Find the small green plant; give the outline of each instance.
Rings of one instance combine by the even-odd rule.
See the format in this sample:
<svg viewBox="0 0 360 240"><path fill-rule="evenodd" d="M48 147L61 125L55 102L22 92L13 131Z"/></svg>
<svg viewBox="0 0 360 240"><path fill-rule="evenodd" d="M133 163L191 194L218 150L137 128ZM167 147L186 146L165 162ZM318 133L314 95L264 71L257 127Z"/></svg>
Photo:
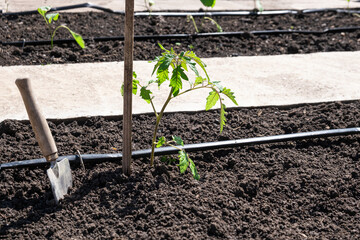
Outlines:
<svg viewBox="0 0 360 240"><path fill-rule="evenodd" d="M67 29L71 34L81 48L85 48L85 43L81 35L71 30L71 29L64 25L60 25L56 27L57 28L52 27L52 22L53 22L57 21L59 17L59 13L46 13L51 10L51 7L47 6L45 6L37 9L41 16L43 16L44 19L48 28L51 38L51 48L53 48L53 40L56 33L58 29L63 28Z"/></svg>
<svg viewBox="0 0 360 240"><path fill-rule="evenodd" d="M171 100L184 94L200 89L209 89L210 93L206 99L206 103L205 110L209 110L215 106L217 102L220 102L220 133L222 132L226 122L226 108L223 96L229 98L233 103L237 105L234 94L231 90L221 85L219 81L211 81L206 70L206 66L202 61L194 52L190 51L182 52L178 55L173 49L167 50L160 43L159 46L163 51L162 55L157 57L153 61L155 64L152 75L156 74L156 80L150 80L144 86L140 83L135 72L133 74L132 90L135 95L139 92L141 97L151 106L156 117L156 121L153 134L152 143L152 147L150 165L153 166L154 160L154 153L155 147L159 147L166 145L174 147L179 150L179 164L180 172L184 173L189 165L194 179L200 179L194 163L189 157L187 153L181 148L184 144L181 137L173 136L171 141L167 141L164 137L160 137L157 141L157 134L161 119L167 106ZM152 92L148 89L150 85L156 83L160 87L164 82L169 82L169 94L160 111L157 111L153 102L154 97ZM195 75L195 81L190 80L186 73L190 69ZM197 68L198 65L205 73L205 77L201 76ZM190 85L186 90L183 90L183 83L186 82Z"/></svg>
<svg viewBox="0 0 360 240"><path fill-rule="evenodd" d="M155 1L153 0L144 0L145 7L146 7L150 14L152 12L152 8L155 4Z"/></svg>
<svg viewBox="0 0 360 240"><path fill-rule="evenodd" d="M265 10L264 9L260 0L254 0L254 10L261 12Z"/></svg>
<svg viewBox="0 0 360 240"><path fill-rule="evenodd" d="M223 30L221 26L213 19L209 17L204 17L201 21L201 27L203 26L204 22L204 21L209 20L212 24L216 25L218 33L219 32L223 32ZM200 0L205 7L213 7L215 6L216 0ZM200 32L195 21L194 17L192 15L188 15L187 18L187 22L193 21L192 22L193 24L196 32L198 33Z"/></svg>

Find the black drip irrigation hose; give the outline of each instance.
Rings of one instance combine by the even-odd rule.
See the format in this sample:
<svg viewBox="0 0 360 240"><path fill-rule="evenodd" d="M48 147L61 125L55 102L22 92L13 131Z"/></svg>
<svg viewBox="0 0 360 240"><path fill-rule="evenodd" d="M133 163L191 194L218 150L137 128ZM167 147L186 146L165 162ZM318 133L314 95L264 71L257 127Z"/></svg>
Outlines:
<svg viewBox="0 0 360 240"><path fill-rule="evenodd" d="M285 30L260 30L245 32L247 31L229 32L216 32L208 33L186 34L179 34L157 35L135 35L134 38L135 41L157 40L166 39L187 39L205 37L213 37L224 36L228 37L237 36L250 35L248 34L257 35L268 35L291 34L309 34L318 35L330 33L347 32L351 32L355 31L360 30L360 26L351 26L349 27L343 27L327 29L321 31L303 30L291 30L293 29ZM51 40L41 40L27 41L24 39L23 41L7 42L0 42L4 46L9 45L16 46L20 46L31 45L35 46L40 45L47 45L51 44ZM123 41L125 36L114 36L112 37L102 37L88 38L84 38L84 41L91 41L89 40L98 41ZM75 42L75 39L59 39L52 42L55 44L59 44Z"/></svg>
<svg viewBox="0 0 360 240"><path fill-rule="evenodd" d="M182 146L178 146L188 152L192 152L218 149L225 148L229 148L259 144L266 144L301 140L305 139L320 138L360 134L360 126L355 128L337 129L316 131L310 132L287 134L271 136L249 138L245 139L231 140L215 142L193 144L189 144ZM41 159L36 159L12 162L4 163L0 165L0 170L19 167L27 167L44 165L49 163L43 158ZM81 155L81 159L84 161L101 161L122 160L122 153L116 153L114 154L87 154ZM179 150L172 147L155 148L155 156L177 154ZM151 153L151 149L147 149L143 150L132 151L132 158L148 157ZM57 161L67 158L71 162L75 162L81 160L79 155L71 155L59 157Z"/></svg>
<svg viewBox="0 0 360 240"><path fill-rule="evenodd" d="M303 14L321 12L326 12L349 13L360 13L360 10L356 9L347 9L325 8L319 9L293 10L273 10L259 11L255 10L247 11L246 10L242 11L215 11L191 12L193 11L185 12L148 12L135 12L134 16L153 16L176 17L185 17L189 15L196 16L238 16L261 15L274 15L297 14ZM80 4L58 7L52 7L50 11L57 11L74 9L81 8L90 8L99 10L105 12L122 15L126 15L124 11L120 11L114 10L96 5L89 3ZM0 9L0 13L5 16L18 15L23 15L36 14L39 12L36 10L16 12L9 12L3 13Z"/></svg>

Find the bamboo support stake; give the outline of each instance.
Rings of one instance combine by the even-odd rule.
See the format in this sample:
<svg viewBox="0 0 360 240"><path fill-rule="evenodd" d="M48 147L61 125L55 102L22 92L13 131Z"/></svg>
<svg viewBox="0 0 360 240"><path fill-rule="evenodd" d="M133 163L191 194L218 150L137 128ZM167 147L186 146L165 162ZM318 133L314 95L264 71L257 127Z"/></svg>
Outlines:
<svg viewBox="0 0 360 240"><path fill-rule="evenodd" d="M122 165L123 173L127 175L131 175L131 163L132 141L131 137L132 127L132 84L133 62L133 56L134 34L134 0L126 0L125 13L125 35L124 58L124 85L123 118L123 148Z"/></svg>

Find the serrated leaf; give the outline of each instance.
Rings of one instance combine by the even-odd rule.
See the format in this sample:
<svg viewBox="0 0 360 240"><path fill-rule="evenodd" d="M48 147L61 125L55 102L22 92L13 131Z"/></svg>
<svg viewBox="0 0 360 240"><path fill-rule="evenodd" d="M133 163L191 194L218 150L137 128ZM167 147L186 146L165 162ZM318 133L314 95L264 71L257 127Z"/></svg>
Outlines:
<svg viewBox="0 0 360 240"><path fill-rule="evenodd" d="M207 7L214 7L216 2L216 0L201 0L202 4Z"/></svg>
<svg viewBox="0 0 360 240"><path fill-rule="evenodd" d="M51 8L50 6L42 6L44 7L40 7L37 9L40 14L45 17L45 14L52 9Z"/></svg>
<svg viewBox="0 0 360 240"><path fill-rule="evenodd" d="M73 37L81 48L85 48L85 43L81 35L77 33L72 31L73 30L69 30Z"/></svg>
<svg viewBox="0 0 360 240"><path fill-rule="evenodd" d="M189 165L189 162L188 157L185 151L181 150L180 152L179 150L179 164L178 164L180 171L180 173L184 173L187 169Z"/></svg>
<svg viewBox="0 0 360 240"><path fill-rule="evenodd" d="M136 79L137 77L137 75L135 71L133 71L133 78Z"/></svg>
<svg viewBox="0 0 360 240"><path fill-rule="evenodd" d="M142 98L143 99L148 103L150 103L151 98L150 95L151 94L153 93L149 90L145 88L147 87L142 87L140 91L140 95Z"/></svg>
<svg viewBox="0 0 360 240"><path fill-rule="evenodd" d="M168 73L169 73L168 69L164 69L166 70L160 70L162 71L158 70L157 73L157 81L159 88L160 86L163 82L164 82L169 79Z"/></svg>
<svg viewBox="0 0 360 240"><path fill-rule="evenodd" d="M182 139L180 138L182 137L176 136L172 136L173 141L178 145L184 146L184 143Z"/></svg>
<svg viewBox="0 0 360 240"><path fill-rule="evenodd" d="M160 60L161 62L160 66L159 64L158 72L161 71L162 71L169 68L170 65L175 56L171 54L166 54L168 55L165 55L163 59Z"/></svg>
<svg viewBox="0 0 360 240"><path fill-rule="evenodd" d="M182 89L182 84L181 75L179 70L180 66L179 66L173 70L172 75L170 81L170 87L174 88L173 89L173 96L177 96L179 92L180 89Z"/></svg>
<svg viewBox="0 0 360 240"><path fill-rule="evenodd" d="M59 17L59 13L50 13L46 15L47 20L48 18L49 23L51 23L53 21L57 21Z"/></svg>
<svg viewBox="0 0 360 240"><path fill-rule="evenodd" d="M195 87L197 85L201 85L205 80L206 82L206 79L200 76L196 77L195 83Z"/></svg>
<svg viewBox="0 0 360 240"><path fill-rule="evenodd" d="M205 109L206 111L212 108L216 103L219 99L219 96L217 92L213 90L213 91L210 92L209 95L206 100L206 105Z"/></svg>
<svg viewBox="0 0 360 240"><path fill-rule="evenodd" d="M193 161L189 158L190 165L190 169L194 179L198 180L200 179L200 175L199 175L195 165Z"/></svg>
<svg viewBox="0 0 360 240"><path fill-rule="evenodd" d="M236 105L238 105L238 104L235 99L234 92L231 92L231 90L226 88L222 88L224 89L220 92L225 95Z"/></svg>
<svg viewBox="0 0 360 240"><path fill-rule="evenodd" d="M156 143L156 148L158 148L165 144L166 142L166 138L163 136L159 138L157 144Z"/></svg>
<svg viewBox="0 0 360 240"><path fill-rule="evenodd" d="M224 127L226 123L226 119L225 115L227 114L225 111L226 107L225 104L222 104L220 112L220 134L223 130L223 126Z"/></svg>

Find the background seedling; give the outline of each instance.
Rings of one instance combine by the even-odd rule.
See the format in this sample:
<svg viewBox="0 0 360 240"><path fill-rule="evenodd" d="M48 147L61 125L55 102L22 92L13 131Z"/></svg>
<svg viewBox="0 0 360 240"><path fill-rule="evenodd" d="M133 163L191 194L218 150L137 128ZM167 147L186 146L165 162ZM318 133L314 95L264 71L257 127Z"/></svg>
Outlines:
<svg viewBox="0 0 360 240"><path fill-rule="evenodd" d="M54 29L52 26L52 22L53 22L57 21L59 17L59 13L46 13L51 10L51 7L47 6L45 6L37 9L40 15L43 16L44 19L48 28L51 38L51 48L53 48L53 40L56 33L58 29L63 28L67 29L71 34L81 48L85 48L85 43L81 35L71 30L71 29L64 25L60 25L58 26Z"/></svg>
<svg viewBox="0 0 360 240"><path fill-rule="evenodd" d="M260 0L254 0L254 7L255 11L259 11L260 12L264 11L264 9Z"/></svg>
<svg viewBox="0 0 360 240"><path fill-rule="evenodd" d="M159 147L166 145L176 147L179 151L179 162L180 172L185 172L189 165L195 180L199 177L194 164L185 151L180 147L175 146L174 144L182 146L183 142L180 137L173 136L171 141L167 141L164 137L160 137L157 141L157 134L159 125L165 110L170 101L184 94L200 89L209 89L210 93L206 99L206 103L205 110L209 110L215 106L218 101L220 104L220 133L221 133L226 122L226 105L225 107L223 96L225 96L230 99L233 103L237 105L234 94L231 90L221 85L219 81L211 81L206 70L206 66L199 57L197 57L195 53L191 51L182 52L178 55L171 47L171 50L167 50L160 43L159 46L163 51L162 55L157 57L151 62L155 63L152 75L156 74L156 80L150 80L144 86L140 83L135 72L133 74L133 94L137 94L139 92L140 97L149 104L150 104L156 117L156 121L153 134L152 143L152 147L150 163L153 167L154 159L154 153L155 147ZM169 82L169 91L168 96L160 111L158 112L153 102L155 97L149 89L150 84L157 84L159 88L164 82ZM191 81L187 75L188 69L195 73L195 81ZM205 73L205 77L201 76L197 68L198 65ZM187 82L189 86L186 90L183 90L183 83Z"/></svg>
<svg viewBox="0 0 360 240"><path fill-rule="evenodd" d="M152 11L152 6L155 5L155 1L153 0L144 0L145 7L146 7L150 14Z"/></svg>
<svg viewBox="0 0 360 240"><path fill-rule="evenodd" d="M212 23L216 25L218 33L219 32L223 32L222 27L213 19L209 17L204 17L201 21L201 28L203 25L204 20L208 20ZM214 7L216 2L216 0L200 0L205 7ZM196 32L199 33L199 30L195 21L194 17L192 15L188 15L187 17L187 21L190 22L191 20L193 24Z"/></svg>

